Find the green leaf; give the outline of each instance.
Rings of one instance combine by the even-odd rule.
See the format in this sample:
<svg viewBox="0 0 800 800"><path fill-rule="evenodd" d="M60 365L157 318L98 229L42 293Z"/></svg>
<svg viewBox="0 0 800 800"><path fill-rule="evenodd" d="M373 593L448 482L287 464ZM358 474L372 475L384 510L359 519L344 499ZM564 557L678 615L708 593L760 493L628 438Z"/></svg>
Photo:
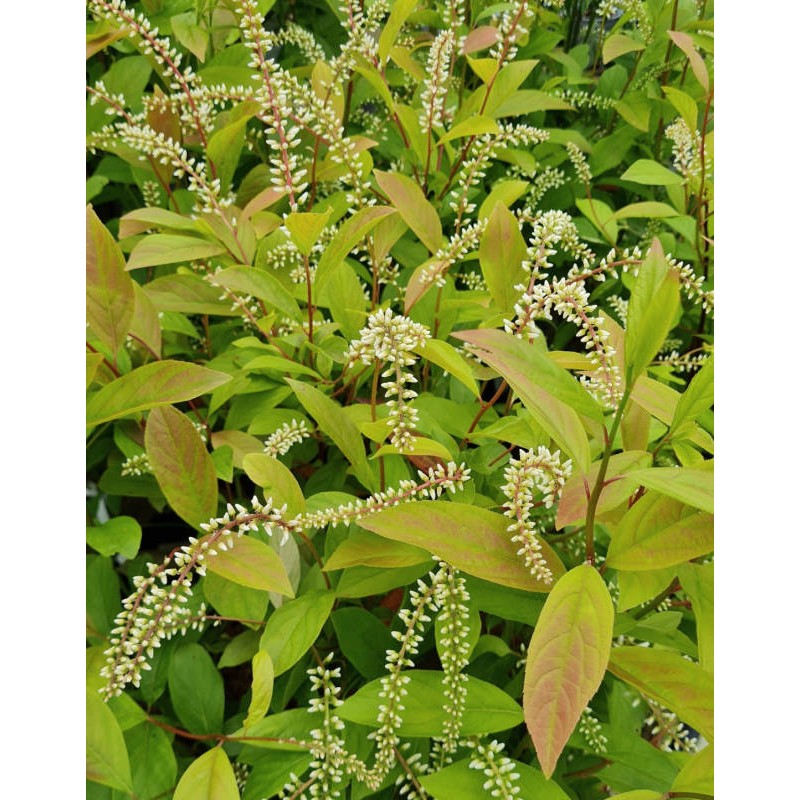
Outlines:
<svg viewBox="0 0 800 800"><path fill-rule="evenodd" d="M655 492L648 492L625 513L614 533L607 555L608 566L620 570L647 570L671 567L713 551L713 515L686 507L680 502Z"/></svg>
<svg viewBox="0 0 800 800"><path fill-rule="evenodd" d="M114 356L125 343L134 311L134 289L132 279L126 274L124 257L113 237L98 218L90 204L86 210L86 308L87 320L92 330Z"/></svg>
<svg viewBox="0 0 800 800"><path fill-rule="evenodd" d="M229 375L190 363L170 360L164 360L144 365L102 387L99 391L88 398L86 409L87 427L93 426L151 408L168 405L196 398L231 380Z"/></svg>
<svg viewBox="0 0 800 800"><path fill-rule="evenodd" d="M364 609L355 606L339 608L330 615L339 645L345 658L366 680L373 680L384 674L386 653L387 650L395 649L396 644L387 626L378 620L375 616Z"/></svg>
<svg viewBox="0 0 800 800"><path fill-rule="evenodd" d="M197 237L168 234L150 234L137 243L131 252L126 267L128 271L141 268L166 264L171 264L200 259L204 259L219 255L225 252L225 247L218 242L212 242Z"/></svg>
<svg viewBox="0 0 800 800"><path fill-rule="evenodd" d="M344 413L340 405L317 389L307 384L286 378L286 380L305 409L316 421L322 431L331 438L354 468L354 472L363 485L371 490L375 487L375 480L364 449L364 443L356 426Z"/></svg>
<svg viewBox="0 0 800 800"><path fill-rule="evenodd" d="M410 680L405 686L408 693L403 698L404 709L400 713L402 720L398 733L403 737L441 737L446 716L443 680L444 672L428 670L404 670L402 674ZM514 727L522 721L522 711L516 701L496 686L470 676L466 686L466 696L462 732L464 736L492 733ZM362 687L339 707L338 714L343 720L378 728L377 715L379 705L384 702L379 696L382 689L381 680L375 680Z"/></svg>
<svg viewBox="0 0 800 800"><path fill-rule="evenodd" d="M714 795L714 744L709 744L700 751L692 756L684 765L675 779L671 787L672 792L693 792Z"/></svg>
<svg viewBox="0 0 800 800"><path fill-rule="evenodd" d="M257 654L260 635L256 630L247 630L239 634L229 641L224 650L217 665L220 670L227 667L237 666L251 660Z"/></svg>
<svg viewBox="0 0 800 800"><path fill-rule="evenodd" d="M335 593L328 591L311 591L292 601L285 603L269 617L260 644L260 649L266 650L272 658L275 676L282 674L292 667L308 650L317 638L331 611L335 597Z"/></svg>
<svg viewBox="0 0 800 800"><path fill-rule="evenodd" d="M615 675L674 712L680 719L693 727L710 741L713 739L713 677L699 666L672 652L634 646L623 646L612 649L608 668Z"/></svg>
<svg viewBox="0 0 800 800"><path fill-rule="evenodd" d="M519 297L519 292L514 289L517 284L524 283L526 275L521 266L522 261L527 258L527 250L517 218L504 205L496 204L480 240L479 257L482 272L493 299L499 310L506 315L510 314Z"/></svg>
<svg viewBox="0 0 800 800"><path fill-rule="evenodd" d="M608 663L614 619L613 605L605 583L592 566L586 564L573 568L556 583L546 600L529 645L525 672L523 702L526 723L544 774L548 778L552 775L559 757L583 710L599 687Z"/></svg>
<svg viewBox="0 0 800 800"><path fill-rule="evenodd" d="M675 568L662 568L662 569L627 571L620 571L616 577L620 592L616 605L619 612L624 611L652 599L669 585L676 573Z"/></svg>
<svg viewBox="0 0 800 800"><path fill-rule="evenodd" d="M387 568L412 566L430 561L430 555L426 550L399 542L392 541L351 526L348 538L344 540L327 560L324 570L331 571L359 565Z"/></svg>
<svg viewBox="0 0 800 800"><path fill-rule="evenodd" d="M691 599L693 612L695 616L697 633L699 661L704 670L713 673L714 663L714 564L701 564L689 563L678 567L678 575L681 586Z"/></svg>
<svg viewBox="0 0 800 800"><path fill-rule="evenodd" d="M242 724L245 730L266 716L272 699L275 674L272 658L267 650L261 648L252 659L252 692L247 714Z"/></svg>
<svg viewBox="0 0 800 800"><path fill-rule="evenodd" d="M499 373L506 380L536 421L571 458L579 470L587 472L590 461L589 443L586 432L578 415L583 414L598 421L603 419L602 409L573 376L555 364L543 353L507 333L495 330L475 330L454 332L453 337L465 340L475 346L477 355Z"/></svg>
<svg viewBox="0 0 800 800"><path fill-rule="evenodd" d="M89 691L86 697L86 779L131 793L133 789L129 759L122 731L113 713L97 693Z"/></svg>
<svg viewBox="0 0 800 800"><path fill-rule="evenodd" d="M650 159L638 159L622 174L621 179L641 184L656 186L683 185L684 180L683 176Z"/></svg>
<svg viewBox="0 0 800 800"><path fill-rule="evenodd" d="M293 517L305 511L305 500L302 490L293 474L286 466L276 459L263 453L245 455L243 461L243 467L246 473L255 484L265 490L265 496L271 497L275 506L280 507L287 504L287 516Z"/></svg>
<svg viewBox="0 0 800 800"><path fill-rule="evenodd" d="M374 175L379 187L388 197L403 219L432 254L438 251L442 245L442 228L438 213L426 198L419 186L410 178L402 174L383 172L375 170Z"/></svg>
<svg viewBox="0 0 800 800"><path fill-rule="evenodd" d="M138 725L125 732L125 739L131 762L134 794L140 798L154 798L161 794L170 792L175 785L177 777L177 763L170 739L166 732L155 725L146 723Z"/></svg>
<svg viewBox="0 0 800 800"><path fill-rule="evenodd" d="M690 432L691 425L701 414L712 406L714 401L714 358L712 354L694 377L685 391L680 397L676 405L671 424L671 438L681 438Z"/></svg>
<svg viewBox="0 0 800 800"><path fill-rule="evenodd" d="M697 127L697 103L695 99L677 87L667 86L663 86L662 88L669 101L678 112L687 124L690 130L695 130Z"/></svg>
<svg viewBox="0 0 800 800"><path fill-rule="evenodd" d="M448 449L442 444L434 440L421 437L414 437L413 455L418 456L436 456L443 459L449 460L453 457ZM398 448L390 444L383 444L370 459L390 455L404 454Z"/></svg>
<svg viewBox="0 0 800 800"><path fill-rule="evenodd" d="M104 556L111 556L118 553L128 559L134 558L138 552L141 541L142 532L139 524L134 518L127 516L120 516L111 519L97 527L87 527L86 535L89 546Z"/></svg>
<svg viewBox="0 0 800 800"><path fill-rule="evenodd" d="M532 576L516 553L517 547L511 543L507 530L508 522L504 516L466 504L436 501L418 501L388 508L360 521L360 526L381 536L425 549L470 575L515 588L536 592L549 591L549 585ZM546 543L542 541L542 553L556 580L565 570L557 555Z"/></svg>
<svg viewBox="0 0 800 800"><path fill-rule="evenodd" d="M264 542L249 536L242 536L235 539L225 551L217 550L216 555L209 555L205 562L208 570L230 581L252 589L276 592L293 598L294 593L283 564L276 552Z"/></svg>
<svg viewBox="0 0 800 800"><path fill-rule="evenodd" d="M86 351L86 388L88 389L94 381L95 377L100 366L103 361L103 355L100 353L94 353Z"/></svg>
<svg viewBox="0 0 800 800"><path fill-rule="evenodd" d="M457 350L448 343L439 339L427 339L422 346L414 348L413 352L445 370L471 391L476 397L480 396L478 386L468 362Z"/></svg>
<svg viewBox="0 0 800 800"><path fill-rule="evenodd" d="M679 212L669 205L665 203L653 201L644 201L626 205L614 212L614 217L617 221L630 218L667 218L680 216Z"/></svg>
<svg viewBox="0 0 800 800"><path fill-rule="evenodd" d="M203 579L202 587L205 600L221 615L254 622L243 622L244 625L253 625L261 622L265 618L269 604L269 591L253 589L228 579L209 569ZM258 638L253 651L257 650ZM251 652L247 660L253 656Z"/></svg>
<svg viewBox="0 0 800 800"><path fill-rule="evenodd" d="M231 308L231 301L220 300L220 291L199 275L182 273L164 276L146 284L142 290L159 312L178 312L188 314L213 314L219 316L239 316L240 312Z"/></svg>
<svg viewBox="0 0 800 800"><path fill-rule="evenodd" d="M421 786L437 800L485 800L489 794L485 788L486 776L482 770L473 769L469 766L471 759L464 759L442 769L431 775L424 775L419 778ZM537 800L568 800L569 796L555 781L547 780L541 772L526 764L512 759L513 770L519 777L514 783L521 788L520 798L529 798Z"/></svg>
<svg viewBox="0 0 800 800"><path fill-rule="evenodd" d="M675 315L680 306L680 293L678 276L668 265L659 241L654 239L650 250L639 271L629 302L625 338L625 360L629 387L642 374L660 349L666 336L672 328Z"/></svg>
<svg viewBox="0 0 800 800"><path fill-rule="evenodd" d="M395 209L384 206L373 206L360 210L344 222L328 245L320 258L315 277L315 285L319 287L325 284L328 276L340 265L355 246L380 222L388 217L397 213Z"/></svg>
<svg viewBox="0 0 800 800"><path fill-rule="evenodd" d="M645 45L623 34L612 34L606 38L603 44L602 56L604 65L627 53L637 51L645 50Z"/></svg>
<svg viewBox="0 0 800 800"><path fill-rule="evenodd" d="M381 63L385 65L390 50L396 40L401 28L416 6L419 0L397 0L392 5L390 14L380 35L378 45L378 52Z"/></svg>
<svg viewBox="0 0 800 800"><path fill-rule="evenodd" d="M302 313L296 301L282 284L275 277L264 271L250 267L236 266L216 272L213 276L213 281L215 285L240 294L248 294L263 301L269 306L297 321L302 320Z"/></svg>
<svg viewBox="0 0 800 800"><path fill-rule="evenodd" d="M518 117L519 115L551 110L572 110L572 106L564 100L546 92L533 89L525 89L515 91L497 105L490 101L485 111L490 111L491 115L496 118L511 116Z"/></svg>
<svg viewBox="0 0 800 800"><path fill-rule="evenodd" d="M217 176L220 181L220 194L228 193L244 145L247 121L253 116L257 108L255 102L240 105L233 113L239 112L238 118L213 133L208 141L207 152L208 157L216 169Z"/></svg>
<svg viewBox="0 0 800 800"><path fill-rule="evenodd" d="M415 581L428 571L430 560L428 556L426 563L396 568L382 568L366 566L354 566L345 568L336 586L337 597L350 598L358 598L385 594L393 589L403 586Z"/></svg>
<svg viewBox="0 0 800 800"><path fill-rule="evenodd" d="M215 747L192 762L181 778L174 793L173 800L239 800L240 797L233 769L227 755L221 747Z"/></svg>
<svg viewBox="0 0 800 800"><path fill-rule="evenodd" d="M305 213L297 212L291 213L285 217L284 224L288 230L294 243L302 255L309 256L314 246L317 242L331 215L333 208L329 206L324 213L310 212Z"/></svg>
<svg viewBox="0 0 800 800"><path fill-rule="evenodd" d="M170 18L170 23L173 35L181 45L187 48L202 63L205 59L205 55L210 39L208 31L204 28L196 24L197 15L193 10L185 13L175 15ZM209 152L211 143L213 136L209 142Z"/></svg>
<svg viewBox="0 0 800 800"><path fill-rule="evenodd" d="M463 138L488 134L496 134L499 130L498 124L490 117L478 115L455 125L448 131L439 138L439 143L445 143L459 138Z"/></svg>
<svg viewBox="0 0 800 800"><path fill-rule="evenodd" d="M145 432L145 447L152 470L164 495L175 513L191 525L197 527L215 517L218 503L216 472L214 464L198 431L186 416L170 406L153 408L148 417Z"/></svg>
<svg viewBox="0 0 800 800"><path fill-rule="evenodd" d="M221 732L224 718L225 695L222 677L205 648L198 643L182 643L175 650L169 663L168 682L170 697L174 710L181 722L190 732L198 734L208 734Z"/></svg>
<svg viewBox="0 0 800 800"><path fill-rule="evenodd" d="M629 477L647 488L664 494L682 502L710 513L714 511L713 491L714 485L714 475L711 469L692 468L660 467L633 471L628 473ZM713 461L708 461L704 464L713 465Z"/></svg>
<svg viewBox="0 0 800 800"><path fill-rule="evenodd" d="M580 211L590 220L597 229L612 246L617 242L618 230L614 210L601 201L591 198L578 198L575 202Z"/></svg>

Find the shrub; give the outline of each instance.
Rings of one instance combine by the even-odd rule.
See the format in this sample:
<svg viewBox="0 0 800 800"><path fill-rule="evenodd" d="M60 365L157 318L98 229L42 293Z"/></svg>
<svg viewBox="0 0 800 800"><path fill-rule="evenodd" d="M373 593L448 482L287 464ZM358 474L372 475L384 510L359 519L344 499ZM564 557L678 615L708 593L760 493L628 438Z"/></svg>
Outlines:
<svg viewBox="0 0 800 800"><path fill-rule="evenodd" d="M566 798L713 797L713 83L713 4L705 2L424 2L320 3L226 0L88 1L87 409L88 545L87 797L161 798Z"/></svg>

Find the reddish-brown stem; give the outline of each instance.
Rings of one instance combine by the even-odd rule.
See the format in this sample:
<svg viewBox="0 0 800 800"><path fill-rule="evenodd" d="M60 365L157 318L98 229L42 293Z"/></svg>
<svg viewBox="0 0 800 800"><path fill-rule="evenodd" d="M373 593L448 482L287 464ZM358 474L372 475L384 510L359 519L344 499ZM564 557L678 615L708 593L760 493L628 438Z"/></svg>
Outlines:
<svg viewBox="0 0 800 800"><path fill-rule="evenodd" d="M215 740L219 742L232 741L261 741L295 745L303 748L310 749L310 746L301 741L290 738L276 737L246 736L248 735L237 736L233 736L220 733L204 734L195 734L156 719L151 716L147 716L146 721L160 728L183 738L199 741L204 741Z"/></svg>
<svg viewBox="0 0 800 800"><path fill-rule="evenodd" d="M473 431L482 417L499 399L502 394L506 389L508 385L505 379L504 379L490 401L482 402L480 408L472 422L465 436L460 443L460 448L463 448L470 439L470 435Z"/></svg>

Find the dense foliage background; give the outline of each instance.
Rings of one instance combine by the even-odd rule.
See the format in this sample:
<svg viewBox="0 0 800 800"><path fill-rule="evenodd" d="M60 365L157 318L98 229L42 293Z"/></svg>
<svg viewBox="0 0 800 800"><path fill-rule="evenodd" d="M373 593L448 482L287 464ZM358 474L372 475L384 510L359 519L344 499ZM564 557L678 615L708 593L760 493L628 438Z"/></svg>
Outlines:
<svg viewBox="0 0 800 800"><path fill-rule="evenodd" d="M149 798L393 797L702 798L713 797L713 2L372 3L360 4L91 0L87 16L87 796Z"/></svg>

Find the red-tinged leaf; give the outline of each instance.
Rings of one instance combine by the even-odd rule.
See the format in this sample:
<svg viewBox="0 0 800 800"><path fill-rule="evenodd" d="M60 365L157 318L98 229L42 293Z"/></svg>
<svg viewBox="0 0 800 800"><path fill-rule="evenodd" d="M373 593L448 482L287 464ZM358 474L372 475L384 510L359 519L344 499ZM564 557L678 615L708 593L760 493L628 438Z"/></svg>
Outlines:
<svg viewBox="0 0 800 800"><path fill-rule="evenodd" d="M597 421L602 421L603 413L601 408L576 379L535 348L502 331L488 330L460 331L451 335L474 345L477 355L500 374L519 397L536 421L547 433L572 459L574 464L581 473L587 472L591 461L588 437L578 414L583 414Z"/></svg>
<svg viewBox="0 0 800 800"><path fill-rule="evenodd" d="M167 234L152 234L139 241L130 254L126 268L128 271L140 268L207 258L225 253L225 247L221 244L196 237Z"/></svg>
<svg viewBox="0 0 800 800"><path fill-rule="evenodd" d="M677 565L713 551L713 515L688 507L678 501L655 492L648 492L627 511L615 531L607 555L607 565L616 569L629 571L658 569Z"/></svg>
<svg viewBox="0 0 800 800"><path fill-rule="evenodd" d="M686 54L691 68L700 85L708 92L709 87L709 75L704 61L695 47L691 37L685 33L677 31L668 31L668 34L675 44Z"/></svg>
<svg viewBox="0 0 800 800"><path fill-rule="evenodd" d="M172 311L190 314L211 314L219 316L240 316L240 311L232 307L232 302L219 298L223 293L197 274L172 274L153 280L142 288L158 311Z"/></svg>
<svg viewBox="0 0 800 800"><path fill-rule="evenodd" d="M302 314L296 301L282 284L272 275L265 271L249 267L235 266L219 271L213 275L213 284L240 294L249 294L262 300L273 308L295 320L302 320Z"/></svg>
<svg viewBox="0 0 800 800"><path fill-rule="evenodd" d="M375 170L374 174L379 187L388 197L403 219L431 253L435 253L442 245L442 228L438 213L427 199L418 185L410 178L402 174L383 172Z"/></svg>
<svg viewBox="0 0 800 800"><path fill-rule="evenodd" d="M87 427L129 415L139 411L193 399L231 380L229 375L190 363L171 360L163 360L142 366L106 385L88 399L86 409Z"/></svg>
<svg viewBox="0 0 800 800"><path fill-rule="evenodd" d="M671 710L683 721L689 724L710 741L713 739L713 676L699 666L670 651L634 646L625 646L612 649L608 668L612 673Z"/></svg>
<svg viewBox="0 0 800 800"><path fill-rule="evenodd" d="M215 747L202 755L191 764L182 776L175 790L173 800L239 800L240 796L233 770L227 755L221 747Z"/></svg>
<svg viewBox="0 0 800 800"><path fill-rule="evenodd" d="M115 355L124 345L134 311L134 292L133 281L125 272L125 263L122 253L113 237L98 218L91 205L86 208L86 308L87 320L93 331L104 345Z"/></svg>
<svg viewBox="0 0 800 800"><path fill-rule="evenodd" d="M381 536L418 547L438 556L470 575L510 587L535 592L548 592L552 586L532 576L519 556L507 530L508 518L485 509L459 503L435 501L421 501L392 507L360 521L360 526ZM564 568L558 556L546 543L542 542L542 554L556 581L564 572Z"/></svg>
<svg viewBox="0 0 800 800"><path fill-rule="evenodd" d="M190 525L196 527L216 516L218 500L216 474L213 462L198 432L190 420L183 414L170 406L153 408L148 417L145 433L145 446L150 464L161 489L173 510Z"/></svg>
<svg viewBox="0 0 800 800"><path fill-rule="evenodd" d="M261 541L248 536L241 536L235 540L230 548L224 551L217 550L216 555L207 556L206 565L208 570L228 580L246 587L259 590L276 592L289 597L294 597L294 593L283 563L277 553L268 545Z"/></svg>
<svg viewBox="0 0 800 800"><path fill-rule="evenodd" d="M132 281L134 289L135 300L133 317L130 324L130 334L140 340L156 357L160 358L162 339L158 312L151 300L138 283Z"/></svg>
<svg viewBox="0 0 800 800"><path fill-rule="evenodd" d="M246 204L242 212L242 219L249 219L258 212L276 203L288 193L285 187L269 186L261 191Z"/></svg>
<svg viewBox="0 0 800 800"><path fill-rule="evenodd" d="M513 287L524 282L525 273L521 266L522 262L526 257L527 250L517 218L503 204L496 204L493 210L480 241L479 258L482 272L492 297L500 312L509 316L520 293Z"/></svg>
<svg viewBox="0 0 800 800"><path fill-rule="evenodd" d="M610 653L614 618L614 609L607 587L595 569L588 565L581 565L571 570L556 583L546 600L529 645L524 681L523 704L525 720L543 772L547 778L552 775L557 761L583 710L597 690L604 676Z"/></svg>
<svg viewBox="0 0 800 800"><path fill-rule="evenodd" d="M680 566L677 571L679 580L682 588L690 598L696 622L699 662L702 668L707 671L713 673L714 663L714 563L704 564L688 563Z"/></svg>
<svg viewBox="0 0 800 800"><path fill-rule="evenodd" d="M172 230L198 232L198 225L196 221L175 212L159 208L147 207L132 211L122 216L119 221L119 240L143 233L154 228Z"/></svg>
<svg viewBox="0 0 800 800"><path fill-rule="evenodd" d="M624 473L630 470L645 467L651 463L652 455L645 451L632 450L614 455L609 459L606 477L606 484L601 492L596 510L598 514L614 509L627 499L639 484L635 481L624 477ZM556 519L556 529L560 530L566 526L578 523L585 519L588 503L588 495L595 484L601 463L595 462L586 475L573 475L566 482L559 501Z"/></svg>
<svg viewBox="0 0 800 800"><path fill-rule="evenodd" d="M463 45L463 53L469 54L483 50L496 44L498 39L498 29L493 26L483 25L473 29L465 39Z"/></svg>

